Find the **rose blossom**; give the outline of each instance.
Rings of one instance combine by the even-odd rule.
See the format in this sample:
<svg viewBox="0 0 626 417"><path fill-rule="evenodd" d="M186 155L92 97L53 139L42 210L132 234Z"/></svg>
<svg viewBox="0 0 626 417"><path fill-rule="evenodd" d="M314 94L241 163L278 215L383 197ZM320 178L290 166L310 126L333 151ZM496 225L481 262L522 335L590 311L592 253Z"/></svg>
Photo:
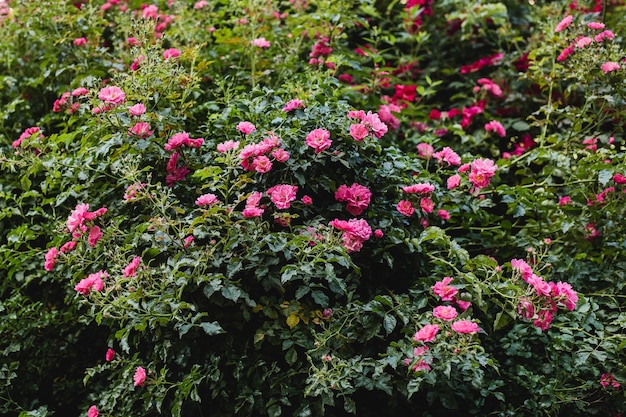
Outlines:
<svg viewBox="0 0 626 417"><path fill-rule="evenodd" d="M438 306L434 308L433 312L433 316L447 321L450 321L457 317L458 313L456 309L454 307L450 306Z"/></svg>
<svg viewBox="0 0 626 417"><path fill-rule="evenodd" d="M129 114L132 116L140 116L146 112L146 108L144 104L140 103L138 103L128 108Z"/></svg>
<svg viewBox="0 0 626 417"><path fill-rule="evenodd" d="M108 277L108 273L102 270L95 273L89 275L77 283L74 289L81 294L87 296L92 290L97 292L102 291L104 286L103 279L104 278Z"/></svg>
<svg viewBox="0 0 626 417"><path fill-rule="evenodd" d="M98 94L98 98L104 102L110 104L115 105L119 105L125 101L125 94L119 87L115 86L108 86L110 87L105 87L100 90Z"/></svg>
<svg viewBox="0 0 626 417"><path fill-rule="evenodd" d="M221 143L218 144L217 147L218 152L223 153L227 152L229 150L233 150L238 148L241 142L237 141L229 140L228 141Z"/></svg>
<svg viewBox="0 0 626 417"><path fill-rule="evenodd" d="M434 294L440 297L442 301L453 301L458 291L456 288L448 285L453 279L450 277L445 277L441 280L434 284L431 288Z"/></svg>
<svg viewBox="0 0 626 417"><path fill-rule="evenodd" d="M46 253L44 259L45 257L44 269L47 271L52 271L56 262L57 256L58 258L59 253L58 249L55 247L51 247Z"/></svg>
<svg viewBox="0 0 626 417"><path fill-rule="evenodd" d="M236 129L240 131L242 133L246 135L247 135L255 131L256 129L255 125L250 122L246 121L241 121L236 127Z"/></svg>
<svg viewBox="0 0 626 417"><path fill-rule="evenodd" d="M469 179L472 183L477 189L483 188L488 186L490 181L494 174L497 169L497 165L493 161L489 159L478 158L474 160L471 164L471 170L469 175Z"/></svg>
<svg viewBox="0 0 626 417"><path fill-rule="evenodd" d="M163 57L165 60L178 57L181 55L181 51L179 49L175 48L169 48L163 52Z"/></svg>
<svg viewBox="0 0 626 417"><path fill-rule="evenodd" d="M555 29L555 32L560 32L562 31L570 25L573 19L573 17L572 15L568 15L560 21L557 25Z"/></svg>
<svg viewBox="0 0 626 417"><path fill-rule="evenodd" d="M87 416L88 417L97 417L99 416L99 412L96 406L94 405L93 405L88 409Z"/></svg>
<svg viewBox="0 0 626 417"><path fill-rule="evenodd" d="M149 123L145 122L137 122L133 127L129 129L128 133L130 134L128 135L133 135L143 139L147 138L153 134L153 132L151 131Z"/></svg>
<svg viewBox="0 0 626 417"><path fill-rule="evenodd" d="M461 320L454 322L451 326L452 330L458 333L477 333L480 329L476 323L468 320Z"/></svg>
<svg viewBox="0 0 626 417"><path fill-rule="evenodd" d="M303 101L298 99L291 99L293 100L288 101L283 108L282 111L286 112L290 112L295 110L304 108L305 106Z"/></svg>
<svg viewBox="0 0 626 417"><path fill-rule="evenodd" d="M413 213L414 215L415 210L410 200L402 200L398 202L397 206L397 210L404 215L408 217L410 217Z"/></svg>
<svg viewBox="0 0 626 417"><path fill-rule="evenodd" d="M128 278L129 277L134 276L136 275L136 271L140 264L142 259L140 256L135 256L130 262L124 269L123 272L123 276Z"/></svg>
<svg viewBox="0 0 626 417"><path fill-rule="evenodd" d="M440 329L439 325L433 324L427 324L414 334L413 340L416 341L429 342L435 339L437 333Z"/></svg>
<svg viewBox="0 0 626 417"><path fill-rule="evenodd" d="M250 43L251 45L256 47L265 49L270 47L270 42L263 37L261 37L250 41Z"/></svg>
<svg viewBox="0 0 626 417"><path fill-rule="evenodd" d="M361 214L369 205L372 194L367 187L354 183L349 188L346 184L341 185L335 193L335 199L340 202L347 202L347 206L346 208L349 213L356 216Z"/></svg>
<svg viewBox="0 0 626 417"><path fill-rule="evenodd" d="M305 140L306 145L314 149L315 153L318 154L329 148L332 144L332 141L330 139L330 132L325 129L319 128L315 129L308 134Z"/></svg>
<svg viewBox="0 0 626 417"><path fill-rule="evenodd" d="M105 355L105 359L107 362L111 362L115 357L116 353L113 349L109 348L106 353Z"/></svg>
<svg viewBox="0 0 626 417"><path fill-rule="evenodd" d="M291 185L285 184L280 184L272 187L265 192L270 196L271 201L275 204L278 209L287 209L290 207L290 203L296 199L296 194L299 187Z"/></svg>
<svg viewBox="0 0 626 417"><path fill-rule="evenodd" d="M212 205L213 205L220 202L219 201L216 195L211 193L207 193L207 194L202 195L196 199L195 204L199 206Z"/></svg>
<svg viewBox="0 0 626 417"><path fill-rule="evenodd" d="M143 386L145 382L146 378L146 372L144 368L140 366L138 368L137 366L135 373L133 377L134 386Z"/></svg>

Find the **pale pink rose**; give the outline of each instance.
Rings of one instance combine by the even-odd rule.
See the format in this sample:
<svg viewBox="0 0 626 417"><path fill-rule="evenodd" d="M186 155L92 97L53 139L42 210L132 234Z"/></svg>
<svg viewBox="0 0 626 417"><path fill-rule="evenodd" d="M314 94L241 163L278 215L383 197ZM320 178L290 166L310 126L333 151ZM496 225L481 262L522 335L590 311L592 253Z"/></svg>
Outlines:
<svg viewBox="0 0 626 417"><path fill-rule="evenodd" d="M368 128L364 125L359 123L360 124L352 124L350 127L350 134L354 140L358 141L362 141L369 133L369 132Z"/></svg>
<svg viewBox="0 0 626 417"><path fill-rule="evenodd" d="M454 301L458 291L455 287L449 286L453 279L450 277L445 277L440 281L436 282L431 288L434 294L440 297L442 301Z"/></svg>
<svg viewBox="0 0 626 417"><path fill-rule="evenodd" d="M533 274L532 268L528 264L527 262L521 259L512 259L511 261L511 265L512 269L520 273L524 281L528 282L529 279Z"/></svg>
<svg viewBox="0 0 626 417"><path fill-rule="evenodd" d="M99 413L99 412L96 406L94 405L93 405L88 409L87 416L88 417L98 417Z"/></svg>
<svg viewBox="0 0 626 417"><path fill-rule="evenodd" d="M325 129L319 128L310 132L307 136L305 140L306 145L314 149L316 154L320 153L327 149L332 145L332 141L330 139L330 132Z"/></svg>
<svg viewBox="0 0 626 417"><path fill-rule="evenodd" d="M500 122L496 121L497 120L493 120L489 122L484 126L484 127L487 132L491 132L492 131L499 135L501 137L505 137L506 133L505 129Z"/></svg>
<svg viewBox="0 0 626 417"><path fill-rule="evenodd" d="M279 162L283 162L287 161L290 157L290 153L285 150L281 148L277 148L272 151L271 155L275 158L275 160Z"/></svg>
<svg viewBox="0 0 626 417"><path fill-rule="evenodd" d="M236 128L242 133L246 135L247 135L255 131L256 129L255 125L250 122L246 121L245 121L238 123L238 124Z"/></svg>
<svg viewBox="0 0 626 417"><path fill-rule="evenodd" d="M615 38L615 36L613 32L609 30L605 30L594 37L594 40L599 43L605 40L611 40Z"/></svg>
<svg viewBox="0 0 626 417"><path fill-rule="evenodd" d="M477 323L473 322L469 320L460 320L452 323L451 327L455 332L464 334L471 333L477 333L480 329Z"/></svg>
<svg viewBox="0 0 626 417"><path fill-rule="evenodd" d="M434 340L440 328L437 324L427 324L415 333L413 340L415 341L430 342Z"/></svg>
<svg viewBox="0 0 626 417"><path fill-rule="evenodd" d="M241 142L237 141L228 140L228 141L218 144L217 147L218 152L223 153L227 152L229 150L234 150L238 148Z"/></svg>
<svg viewBox="0 0 626 417"><path fill-rule="evenodd" d="M431 199L427 197L424 197L420 199L420 206L423 212L426 213L431 213L434 209L434 203Z"/></svg>
<svg viewBox="0 0 626 417"><path fill-rule="evenodd" d="M423 157L428 159L431 158L434 152L434 148L430 144L426 143L421 143L416 146L416 148L419 156Z"/></svg>
<svg viewBox="0 0 626 417"><path fill-rule="evenodd" d="M265 173L269 172L272 168L272 166L273 166L271 161L268 157L264 155L262 155L255 157L252 161L252 165L251 165L254 170L259 173Z"/></svg>
<svg viewBox="0 0 626 417"><path fill-rule="evenodd" d="M44 265L44 269L47 271L52 271L56 263L56 260L59 254L59 250L55 247L51 247L46 253L44 257L45 259Z"/></svg>
<svg viewBox="0 0 626 417"><path fill-rule="evenodd" d="M146 108L144 104L140 103L138 103L128 108L129 114L132 116L140 116L146 112Z"/></svg>
<svg viewBox="0 0 626 417"><path fill-rule="evenodd" d="M434 308L433 312L433 316L437 318L439 318L443 320L450 321L456 318L458 314L457 310L452 306L438 306Z"/></svg>
<svg viewBox="0 0 626 417"><path fill-rule="evenodd" d="M115 86L108 86L110 87L105 87L100 90L98 94L98 98L104 102L110 104L115 105L119 105L125 101L125 94L119 87Z"/></svg>
<svg viewBox="0 0 626 417"><path fill-rule="evenodd" d="M250 206L246 206L242 212L242 215L246 218L260 217L264 212L264 209L259 207Z"/></svg>
<svg viewBox="0 0 626 417"><path fill-rule="evenodd" d="M304 102L301 100L297 99L293 99L289 101L288 101L283 108L282 111L287 112L293 111L297 109L301 109L305 107Z"/></svg>
<svg viewBox="0 0 626 417"><path fill-rule="evenodd" d="M200 0L194 4L194 9L201 9L208 5L208 2L205 0Z"/></svg>
<svg viewBox="0 0 626 417"><path fill-rule="evenodd" d="M169 48L163 52L163 57L165 60L174 58L178 58L181 54L181 52L179 49L175 48Z"/></svg>
<svg viewBox="0 0 626 417"><path fill-rule="evenodd" d="M346 208L349 213L356 216L361 214L369 205L372 194L368 188L359 184L355 183L349 187L345 184L341 185L335 193L335 199L340 202L346 202L348 203Z"/></svg>
<svg viewBox="0 0 626 417"><path fill-rule="evenodd" d="M135 276L138 268L142 260L143 259L139 256L135 256L124 269L123 272L123 276L129 278L127 277Z"/></svg>
<svg viewBox="0 0 626 417"><path fill-rule="evenodd" d="M410 200L402 200L400 201L399 201L396 207L399 212L408 217L409 217L414 214L415 210Z"/></svg>
<svg viewBox="0 0 626 417"><path fill-rule="evenodd" d="M68 253L74 250L77 244L77 242L73 240L67 242L60 247L60 252L64 253Z"/></svg>
<svg viewBox="0 0 626 417"><path fill-rule="evenodd" d="M619 63L615 62L606 62L601 65L601 70L606 74L610 72L615 71L620 69L620 67Z"/></svg>
<svg viewBox="0 0 626 417"><path fill-rule="evenodd" d="M497 165L493 161L489 159L478 158L474 160L471 164L471 170L469 175L469 179L472 183L477 189L487 187L491 179L494 175L497 169Z"/></svg>
<svg viewBox="0 0 626 417"><path fill-rule="evenodd" d="M460 184L461 180L461 176L457 174L455 174L447 179L447 186L448 190L451 190L458 187Z"/></svg>
<svg viewBox="0 0 626 417"><path fill-rule="evenodd" d="M568 310L572 311L576 308L576 303L578 300L578 296L569 283L561 282L557 282L555 285L556 293L554 294L555 298L565 306Z"/></svg>
<svg viewBox="0 0 626 417"><path fill-rule="evenodd" d="M447 166L453 165L457 166L461 164L461 160L460 156L449 147L445 147L440 151L436 152L431 155L440 162L444 161L449 165Z"/></svg>
<svg viewBox="0 0 626 417"><path fill-rule="evenodd" d="M196 199L195 204L198 206L204 206L208 205L210 206L219 203L219 200L216 195L211 193L207 193L200 196Z"/></svg>
<svg viewBox="0 0 626 417"><path fill-rule="evenodd" d="M84 96L89 94L89 92L86 88L82 87L77 87L79 88L74 89L71 94L74 97L79 97Z"/></svg>
<svg viewBox="0 0 626 417"><path fill-rule="evenodd" d="M296 200L296 194L299 187L287 184L280 184L272 187L265 192L270 196L270 200L275 204L278 209L288 209L292 201Z"/></svg>
<svg viewBox="0 0 626 417"><path fill-rule="evenodd" d="M129 129L128 133L139 138L143 139L147 138L153 134L153 132L151 131L149 123L145 122L137 122L133 127Z"/></svg>
<svg viewBox="0 0 626 417"><path fill-rule="evenodd" d="M528 300L524 298L522 298L519 302L517 307L517 311L520 316L526 319L532 319L534 316L534 312L535 312L533 304Z"/></svg>
<svg viewBox="0 0 626 417"><path fill-rule="evenodd" d="M94 226L89 229L88 239L88 243L91 247L95 247L97 243L101 238L103 234L98 226Z"/></svg>
<svg viewBox="0 0 626 417"><path fill-rule="evenodd" d="M598 22L589 22L588 24L587 22L587 27L594 30L599 30L604 29L605 25L605 24Z"/></svg>
<svg viewBox="0 0 626 417"><path fill-rule="evenodd" d="M430 194L433 190L434 192L435 188L432 184L428 183L418 183L408 186L403 186L402 188L403 192L410 194Z"/></svg>
<svg viewBox="0 0 626 417"><path fill-rule="evenodd" d="M573 17L572 15L568 15L560 21L557 25L555 29L555 32L560 32L567 28L571 23L573 19Z"/></svg>
<svg viewBox="0 0 626 417"><path fill-rule="evenodd" d="M585 47L590 45L593 41L593 39L589 37L584 36L580 36L582 37L578 37L575 41L575 44L577 48L585 48Z"/></svg>
<svg viewBox="0 0 626 417"><path fill-rule="evenodd" d="M116 353L113 349L109 348L106 353L105 355L105 359L107 362L111 362L115 357Z"/></svg>
<svg viewBox="0 0 626 417"><path fill-rule="evenodd" d="M155 21L158 17L158 6L154 5L149 5L142 9L142 17L148 19L155 19Z"/></svg>
<svg viewBox="0 0 626 417"><path fill-rule="evenodd" d="M146 372L144 368L140 366L138 367L137 367L133 377L133 382L135 387L139 386L143 386L145 384L146 376Z"/></svg>
<svg viewBox="0 0 626 417"><path fill-rule="evenodd" d="M270 42L263 37L259 37L261 38L257 38L251 41L250 42L251 45L256 47L265 49L270 47Z"/></svg>

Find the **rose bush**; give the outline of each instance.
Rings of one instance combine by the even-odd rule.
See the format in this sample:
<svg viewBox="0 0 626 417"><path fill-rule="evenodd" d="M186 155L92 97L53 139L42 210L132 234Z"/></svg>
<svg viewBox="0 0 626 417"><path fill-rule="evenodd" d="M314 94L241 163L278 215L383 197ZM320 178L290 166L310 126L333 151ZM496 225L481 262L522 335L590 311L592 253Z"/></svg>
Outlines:
<svg viewBox="0 0 626 417"><path fill-rule="evenodd" d="M379 3L367 0L317 1L103 1L0 2L1 67L1 226L0 345L5 359L0 366L0 411L15 416L78 415L370 415L616 415L624 411L624 226L626 167L623 131L624 78L622 2L474 2L472 9L458 0Z"/></svg>

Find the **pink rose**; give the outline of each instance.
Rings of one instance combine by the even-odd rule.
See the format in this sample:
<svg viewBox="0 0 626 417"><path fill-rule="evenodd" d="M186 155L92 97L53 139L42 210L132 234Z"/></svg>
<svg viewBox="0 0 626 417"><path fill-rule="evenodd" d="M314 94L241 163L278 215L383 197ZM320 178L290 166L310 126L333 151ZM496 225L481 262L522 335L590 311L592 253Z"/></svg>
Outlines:
<svg viewBox="0 0 626 417"><path fill-rule="evenodd" d="M45 255L44 269L47 271L52 271L56 262L57 256L58 258L59 253L58 249L55 247L51 247L47 252Z"/></svg>
<svg viewBox="0 0 626 417"><path fill-rule="evenodd" d="M320 128L310 131L305 140L306 145L314 149L316 154L320 153L327 149L331 146L332 142L330 139L330 131Z"/></svg>
<svg viewBox="0 0 626 417"><path fill-rule="evenodd" d="M90 417L98 417L99 413L99 412L96 406L94 405L93 405L88 409L87 416Z"/></svg>
<svg viewBox="0 0 626 417"><path fill-rule="evenodd" d="M109 348L106 353L105 355L105 359L107 362L111 362L115 357L116 353L113 349Z"/></svg>
<svg viewBox="0 0 626 417"><path fill-rule="evenodd" d="M467 334L468 333L477 333L480 329L476 323L469 320L460 320L452 323L451 327L454 332Z"/></svg>
<svg viewBox="0 0 626 417"><path fill-rule="evenodd" d="M440 297L442 301L453 301L458 291L456 288L448 285L453 279L450 277L445 277L441 280L434 284L431 288L434 294Z"/></svg>
<svg viewBox="0 0 626 417"><path fill-rule="evenodd" d="M136 271L140 264L142 259L140 256L135 256L130 262L124 269L123 272L123 276L126 277L136 276Z"/></svg>
<svg viewBox="0 0 626 417"><path fill-rule="evenodd" d="M299 187L291 185L285 184L280 184L272 187L265 192L270 196L271 201L275 204L278 209L287 209L290 207L290 203L296 199L296 194Z"/></svg>
<svg viewBox="0 0 626 417"><path fill-rule="evenodd" d="M138 368L137 366L135 373L133 377L134 386L142 386L145 384L146 376L146 372L144 368L140 366Z"/></svg>
<svg viewBox="0 0 626 417"><path fill-rule="evenodd" d="M450 306L438 306L434 308L433 312L433 316L447 321L450 321L457 317L458 313L456 309L454 307Z"/></svg>
<svg viewBox="0 0 626 417"><path fill-rule="evenodd" d="M352 124L350 127L350 134L354 140L358 141L362 141L368 134L369 132L368 128L364 125L359 123L360 124Z"/></svg>
<svg viewBox="0 0 626 417"><path fill-rule="evenodd" d="M125 94L119 87L115 86L108 86L110 87L105 87L100 90L98 94L98 98L104 102L114 105L119 105L125 101Z"/></svg>
<svg viewBox="0 0 626 417"><path fill-rule="evenodd" d="M153 134L153 132L151 131L149 123L145 122L137 122L133 127L129 129L129 135L133 135L143 139L147 138Z"/></svg>
<svg viewBox="0 0 626 417"><path fill-rule="evenodd" d="M413 338L414 342L415 341L429 342L434 340L440 328L437 324L427 324L418 331L416 333Z"/></svg>
<svg viewBox="0 0 626 417"><path fill-rule="evenodd" d="M255 125L250 122L246 121L245 121L238 123L238 124L236 128L238 130L242 133L246 135L247 135L255 131L256 129Z"/></svg>
<svg viewBox="0 0 626 417"><path fill-rule="evenodd" d="M236 149L239 147L240 143L241 142L237 141L228 140L228 141L218 144L217 147L218 152L223 153L227 152L227 151Z"/></svg>
<svg viewBox="0 0 626 417"><path fill-rule="evenodd" d="M140 116L146 112L146 108L144 104L140 103L138 103L128 108L129 114L132 116Z"/></svg>
<svg viewBox="0 0 626 417"><path fill-rule="evenodd" d="M216 195L211 193L207 193L207 194L202 195L196 199L195 204L199 206L212 205L213 205L220 202L219 201Z"/></svg>
<svg viewBox="0 0 626 417"><path fill-rule="evenodd" d="M178 57L181 55L181 51L179 49L173 48L169 48L163 52L163 57L165 60Z"/></svg>
<svg viewBox="0 0 626 417"><path fill-rule="evenodd" d="M415 210L410 200L402 200L398 202L396 207L399 212L408 217L412 216L414 214Z"/></svg>

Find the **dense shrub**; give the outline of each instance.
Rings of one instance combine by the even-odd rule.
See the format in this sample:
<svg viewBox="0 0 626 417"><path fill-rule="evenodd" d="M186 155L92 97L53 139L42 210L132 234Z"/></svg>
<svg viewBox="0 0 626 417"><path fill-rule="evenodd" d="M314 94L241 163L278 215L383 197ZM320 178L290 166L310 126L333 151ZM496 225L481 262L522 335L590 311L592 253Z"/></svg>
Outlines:
<svg viewBox="0 0 626 417"><path fill-rule="evenodd" d="M625 189L623 20L622 2L531 2L391 1L158 1L148 5L135 1L13 1L0 2L1 104L0 263L0 350L0 412L17 416L76 415L238 415L466 415L535 416L617 415L625 410L624 226Z"/></svg>

